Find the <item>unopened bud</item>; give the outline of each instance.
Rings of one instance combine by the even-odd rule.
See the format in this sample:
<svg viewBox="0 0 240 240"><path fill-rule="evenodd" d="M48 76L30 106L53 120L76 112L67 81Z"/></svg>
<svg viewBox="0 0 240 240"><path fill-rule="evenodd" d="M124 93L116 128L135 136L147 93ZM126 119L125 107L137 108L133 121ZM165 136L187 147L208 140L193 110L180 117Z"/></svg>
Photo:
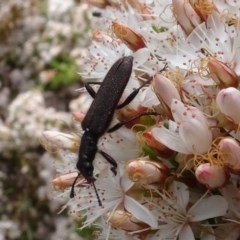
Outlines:
<svg viewBox="0 0 240 240"><path fill-rule="evenodd" d="M73 119L76 121L81 123L83 120L86 114L85 114L81 112L72 112Z"/></svg>
<svg viewBox="0 0 240 240"><path fill-rule="evenodd" d="M147 158L140 158L135 160L134 160L129 163L126 168L127 173L130 179L134 182L139 182L144 184L163 183L165 180L169 175L169 171L168 167L161 163L151 161Z"/></svg>
<svg viewBox="0 0 240 240"><path fill-rule="evenodd" d="M65 190L67 188L71 187L75 180L78 175L78 173L76 172L71 172L73 173L69 173L61 175L52 180L52 184L55 190ZM86 180L82 177L78 177L78 179L74 186L76 186L81 183L84 183Z"/></svg>
<svg viewBox="0 0 240 240"><path fill-rule="evenodd" d="M199 165L195 171L195 175L198 181L203 184L207 186L208 188L212 189L220 187L226 182L227 178L227 176L225 172L223 167L220 166L210 165L210 163L206 163Z"/></svg>
<svg viewBox="0 0 240 240"><path fill-rule="evenodd" d="M240 110L239 105L240 107L240 91L237 89L232 87L228 87L230 88L223 89L218 93L216 98L216 102L221 112L231 119L234 123L239 124L240 122Z"/></svg>
<svg viewBox="0 0 240 240"><path fill-rule="evenodd" d="M207 66L208 66L211 78L221 87L219 88L236 87L237 87L239 82L239 78L235 72L225 64L219 61L215 60L209 60Z"/></svg>
<svg viewBox="0 0 240 240"><path fill-rule="evenodd" d="M142 222L137 219L130 213L124 210L119 210L121 209L113 211L106 213L104 217L114 228L121 229L128 232L140 230L149 227L147 224Z"/></svg>
<svg viewBox="0 0 240 240"><path fill-rule="evenodd" d="M184 30L186 34L190 34L196 26L197 26L202 22L201 19L195 11L191 5L188 0L173 0L172 3L173 7L173 11L178 22Z"/></svg>
<svg viewBox="0 0 240 240"><path fill-rule="evenodd" d="M140 2L141 1L135 0L128 0L128 3L135 9L140 13L141 13L142 18L145 20L151 20L155 19L149 7L145 4Z"/></svg>
<svg viewBox="0 0 240 240"><path fill-rule="evenodd" d="M103 43L112 42L112 38L103 32L98 30L94 30L92 34L93 34L93 38L95 41Z"/></svg>
<svg viewBox="0 0 240 240"><path fill-rule="evenodd" d="M165 157L170 156L173 152L172 150L168 148L163 144L155 139L152 135L151 131L149 130L148 130L143 133L143 140L149 147L158 152L158 154Z"/></svg>
<svg viewBox="0 0 240 240"><path fill-rule="evenodd" d="M234 139L230 137L227 137L220 140L219 145L219 149L221 150L222 154L222 158L225 166L229 168L232 172L236 173L240 173L240 147L238 142Z"/></svg>
<svg viewBox="0 0 240 240"><path fill-rule="evenodd" d="M54 151L60 149L68 150L74 152L75 152L78 150L79 146L79 137L64 133L56 131L44 131L42 134L42 136L41 141L44 146L45 147L51 151Z"/></svg>
<svg viewBox="0 0 240 240"><path fill-rule="evenodd" d="M121 23L114 21L113 20L112 27L113 31L117 37L133 51L135 52L136 51L142 48L146 47L143 36L135 32L127 26Z"/></svg>
<svg viewBox="0 0 240 240"><path fill-rule="evenodd" d="M167 78L161 74L156 74L154 77L153 84L154 90L161 103L166 105L170 111L171 104L173 99L181 100L179 99L181 99L178 91L172 82L172 81Z"/></svg>
<svg viewBox="0 0 240 240"><path fill-rule="evenodd" d="M125 125L126 127L130 128L136 124L140 123L141 119L139 117L135 119L133 118L144 112L148 109L146 108L141 106L136 109L135 109L129 105L127 105L127 106L116 111L116 114L117 118L120 122L127 121L127 119L133 119L135 120L131 121Z"/></svg>

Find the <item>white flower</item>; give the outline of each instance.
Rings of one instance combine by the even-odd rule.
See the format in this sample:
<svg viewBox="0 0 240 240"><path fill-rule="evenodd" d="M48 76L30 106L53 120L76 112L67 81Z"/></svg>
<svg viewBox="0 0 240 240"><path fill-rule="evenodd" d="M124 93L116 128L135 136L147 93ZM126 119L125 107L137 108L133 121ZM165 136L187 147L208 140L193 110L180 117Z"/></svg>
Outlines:
<svg viewBox="0 0 240 240"><path fill-rule="evenodd" d="M226 212L228 208L228 205L226 201L222 196L218 195L214 195L206 197L205 198L206 194L204 195L190 206L190 194L188 190L186 185L182 183L174 181L171 186L169 193L164 194L159 192L160 197L161 200L158 201L155 206L155 213L158 217L159 222L158 231L149 239L154 240L164 240L168 239L189 240L193 240L195 239L193 230L190 226L194 223L198 223L202 221L216 217L223 216Z"/></svg>
<svg viewBox="0 0 240 240"><path fill-rule="evenodd" d="M236 227L239 222L238 189L229 173L238 171L237 162L229 159L229 142L224 141L231 135L233 141L230 150L238 150L239 130L239 122L238 105L240 65L239 3L233 1L215 0L193 2L189 1L158 1L152 0L130 1L112 0L94 4L104 4L105 8L95 10L99 13L92 17L93 26L96 28L93 34L93 42L90 46L81 72L84 81L102 81L115 61L124 56L134 56L132 74L121 98L120 103L145 81L153 80L154 92L150 85L144 86L131 103L122 109L117 109L111 127L119 121L125 121L143 111L155 111L159 113L154 127L142 117L139 124L133 125L135 132L123 126L116 131L104 134L100 139L97 147L111 156L118 164L116 177L110 169L111 165L98 152L93 162L96 190L80 176L75 186L75 197L69 200L71 184L78 172L76 165L78 158L78 136L45 132L45 137L59 152L64 161L56 164L58 176L54 183L62 192L56 195L59 200L64 199L72 214L81 218L82 228L95 223L99 231L98 239L195 240L219 240L221 236L219 224L225 228L229 226L233 233L222 235L228 239L237 239L239 232ZM72 108L82 114L74 113L76 121L81 122L92 100L85 91L85 96L72 104ZM170 168L164 176L162 184L161 171L158 161L163 161ZM129 160L148 157L149 165L134 162L127 166ZM132 173L128 176L140 176L142 181L132 183L126 175L130 166ZM96 93L100 85L93 86ZM239 176L235 175L235 180L239 184ZM208 188L216 188L211 194ZM78 135L83 131L78 127ZM166 65L165 71L160 70ZM145 135L150 135L150 141Z"/></svg>
<svg viewBox="0 0 240 240"><path fill-rule="evenodd" d="M177 100L172 100L171 109L175 122L169 120L169 129L163 126L159 128L158 127L152 128L152 133L155 139L162 143L171 149L177 151L181 153L190 154L204 153L208 150L211 145L212 139L212 134L205 117L201 111L194 107L188 106Z"/></svg>
<svg viewBox="0 0 240 240"><path fill-rule="evenodd" d="M93 187L91 186L75 188L76 194L75 198L69 201L67 205L69 206L70 210L74 215L78 214L86 218L82 227L83 228L91 224L96 221L99 217L103 217L104 214L115 210L119 207L124 207L128 211L136 218L154 228L158 225L156 219L150 211L139 202L129 195L128 196L128 191L133 187L134 183L125 176L119 176L122 174L118 173L115 177L110 170L101 171L95 182L95 185L101 201L103 206L100 206Z"/></svg>
<svg viewBox="0 0 240 240"><path fill-rule="evenodd" d="M222 21L220 15L215 13L208 17L207 22L204 22L196 27L187 38L179 39L178 32L174 33L175 38L179 40L175 46L175 50L171 56L171 51L159 53L162 57L168 59L173 66L177 66L183 69L193 69L194 65L196 66L200 65L200 60L204 58L209 55L225 63L229 63L233 67L238 75L240 70L239 65L239 54L235 54L239 51L239 32L234 29L233 27L229 26ZM172 50L174 49L172 46Z"/></svg>

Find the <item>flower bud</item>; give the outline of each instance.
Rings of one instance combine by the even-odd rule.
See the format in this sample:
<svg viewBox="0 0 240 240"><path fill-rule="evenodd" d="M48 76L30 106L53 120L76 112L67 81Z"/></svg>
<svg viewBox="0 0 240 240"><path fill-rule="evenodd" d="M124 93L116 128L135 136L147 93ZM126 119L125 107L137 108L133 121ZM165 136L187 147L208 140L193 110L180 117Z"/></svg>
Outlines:
<svg viewBox="0 0 240 240"><path fill-rule="evenodd" d="M240 103L240 91L235 88L231 87L225 89L223 89L218 93L216 98L216 102L221 112L231 119L234 123L239 124L240 122L240 107L239 109Z"/></svg>
<svg viewBox="0 0 240 240"><path fill-rule="evenodd" d="M222 156L223 161L225 166L229 168L235 173L240 173L240 147L237 141L234 139L230 137L227 137L219 141L219 148L221 151L223 155Z"/></svg>
<svg viewBox="0 0 240 240"><path fill-rule="evenodd" d="M212 165L209 164L211 163L205 163L200 165L199 165L195 171L195 175L198 181L203 184L207 186L208 188L212 189L220 187L226 182L227 178L226 174L223 167Z"/></svg>
<svg viewBox="0 0 240 240"><path fill-rule="evenodd" d="M140 221L133 216L132 215L132 214L126 211L118 209L118 210L113 211L105 214L104 218L115 228L120 229L131 232L131 231L135 231L143 229L149 227L147 224Z"/></svg>
<svg viewBox="0 0 240 240"><path fill-rule="evenodd" d="M154 90L158 98L161 102L163 104L164 104L170 109L173 98L174 99L180 100L180 96L178 91L172 82L167 78L161 74L157 74L154 76L153 83Z"/></svg>
<svg viewBox="0 0 240 240"><path fill-rule="evenodd" d="M116 113L117 119L121 122L127 121L128 119L132 119L140 114L144 112L146 112L147 108L140 106L135 109L129 105L125 107L117 110ZM140 123L141 119L139 117L131 121L125 125L126 127L130 128L136 124Z"/></svg>
<svg viewBox="0 0 240 240"><path fill-rule="evenodd" d="M191 5L188 0L173 0L172 3L173 7L173 11L178 22L184 30L186 34L190 34L196 26L197 26L202 22L200 18Z"/></svg>
<svg viewBox="0 0 240 240"><path fill-rule="evenodd" d="M73 173L69 173L61 175L52 180L52 184L55 190L63 190L67 188L72 186L73 183L78 175L78 172L71 172ZM81 183L85 182L86 181L82 176L82 178L79 176L77 181L75 185L76 186Z"/></svg>
<svg viewBox="0 0 240 240"><path fill-rule="evenodd" d="M103 32L99 30L93 30L92 35L93 35L93 39L98 42L105 43L112 42L112 38Z"/></svg>
<svg viewBox="0 0 240 240"><path fill-rule="evenodd" d="M152 149L157 151L159 155L166 157L171 155L173 152L172 150L168 148L163 144L155 139L152 135L151 131L149 130L148 130L143 133L143 140L151 149L152 147Z"/></svg>
<svg viewBox="0 0 240 240"><path fill-rule="evenodd" d="M165 180L169 175L169 171L168 167L161 163L151 161L147 158L141 158L132 161L127 165L126 170L130 179L134 182L139 182L144 184L163 183Z"/></svg>
<svg viewBox="0 0 240 240"><path fill-rule="evenodd" d="M207 66L208 66L211 78L221 87L219 88L233 87L237 87L237 86L239 82L239 78L235 72L225 64L219 61L215 60L209 60Z"/></svg>
<svg viewBox="0 0 240 240"><path fill-rule="evenodd" d="M133 51L135 52L136 51L142 48L146 47L143 36L135 32L127 26L121 23L114 21L113 20L112 27L113 31L117 37Z"/></svg>
<svg viewBox="0 0 240 240"><path fill-rule="evenodd" d="M145 20L153 20L155 19L149 7L145 4L140 2L141 1L135 0L128 0L128 2L132 7L132 8L136 9L139 13L141 13L142 18Z"/></svg>
<svg viewBox="0 0 240 240"><path fill-rule="evenodd" d="M86 114L85 114L81 112L72 112L73 119L76 121L81 123L83 120Z"/></svg>
<svg viewBox="0 0 240 240"><path fill-rule="evenodd" d="M42 136L41 141L44 146L51 151L55 151L60 148L61 149L68 150L74 152L75 152L78 150L79 146L79 138L76 136L71 135L56 131L44 131L42 134Z"/></svg>

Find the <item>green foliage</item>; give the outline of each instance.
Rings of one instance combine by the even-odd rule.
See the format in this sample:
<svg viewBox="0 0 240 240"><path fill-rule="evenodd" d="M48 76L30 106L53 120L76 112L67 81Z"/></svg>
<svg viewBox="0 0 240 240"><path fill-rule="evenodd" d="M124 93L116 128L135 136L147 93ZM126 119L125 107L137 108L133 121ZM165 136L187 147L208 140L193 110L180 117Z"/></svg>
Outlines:
<svg viewBox="0 0 240 240"><path fill-rule="evenodd" d="M178 170L179 164L176 160L177 159L175 159L177 154L175 153L171 155L168 159L168 160L176 170L177 168Z"/></svg>
<svg viewBox="0 0 240 240"><path fill-rule="evenodd" d="M151 159L155 159L153 160L157 159L158 154L157 153L157 152L150 147L146 145L145 144L142 148L142 152L143 150L144 155L148 155L150 158Z"/></svg>
<svg viewBox="0 0 240 240"><path fill-rule="evenodd" d="M95 232L99 230L95 227L91 226L88 227L86 227L82 229L77 229L77 231L78 235L82 237L83 239L88 240L92 240L94 235L95 235Z"/></svg>
<svg viewBox="0 0 240 240"><path fill-rule="evenodd" d="M152 27L153 30L157 33L166 32L168 29L167 28L162 26L163 27L159 27L153 24Z"/></svg>
<svg viewBox="0 0 240 240"><path fill-rule="evenodd" d="M47 1L45 0L41 0L37 2L38 6L38 11L39 9L40 14L42 14L46 16L47 16Z"/></svg>
<svg viewBox="0 0 240 240"><path fill-rule="evenodd" d="M53 70L55 71L55 75L45 84L44 88L55 90L65 86L70 85L76 83L79 79L80 78L77 72L78 72L78 68L74 60L69 57L70 56L64 55L60 55L55 58L49 63L48 68L49 70Z"/></svg>

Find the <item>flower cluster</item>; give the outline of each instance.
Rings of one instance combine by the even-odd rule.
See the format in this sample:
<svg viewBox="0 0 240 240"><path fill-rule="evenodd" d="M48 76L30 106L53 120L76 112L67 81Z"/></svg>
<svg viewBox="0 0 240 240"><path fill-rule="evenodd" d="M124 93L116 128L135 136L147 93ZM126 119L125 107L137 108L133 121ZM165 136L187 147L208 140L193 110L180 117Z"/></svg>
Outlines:
<svg viewBox="0 0 240 240"><path fill-rule="evenodd" d="M94 224L96 239L157 239L168 240L179 239L183 240L200 239L239 239L240 231L239 225L240 211L239 197L240 143L239 127L240 119L240 92L239 88L240 60L239 56L240 42L240 4L236 1L212 0L201 0L197 1L179 0L156 1L152 0L135 0L119 1L91 0L92 8L93 41L88 50L89 54L81 74L86 81L101 81L112 64L122 56L132 55L134 59L132 75L120 101L122 101L135 89L151 78L153 83L143 88L129 105L117 111L113 122L122 122L144 112L158 112L157 116L144 116L111 133L106 133L99 141L98 148L112 156L118 164L117 176L112 173L110 164L98 153L95 159L94 168L95 186L102 202L100 207L94 188L83 178L79 177L75 186L75 198L69 198L71 187L78 174L76 167L77 157L81 134L71 134L49 131L43 132L43 140L48 148L57 149L63 160L56 163L57 176L53 182L56 198L65 201L70 213L81 221L82 228ZM72 113L79 127L91 102L91 98L83 89L81 99L81 107L78 112Z"/></svg>

